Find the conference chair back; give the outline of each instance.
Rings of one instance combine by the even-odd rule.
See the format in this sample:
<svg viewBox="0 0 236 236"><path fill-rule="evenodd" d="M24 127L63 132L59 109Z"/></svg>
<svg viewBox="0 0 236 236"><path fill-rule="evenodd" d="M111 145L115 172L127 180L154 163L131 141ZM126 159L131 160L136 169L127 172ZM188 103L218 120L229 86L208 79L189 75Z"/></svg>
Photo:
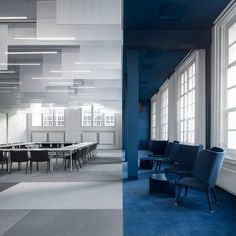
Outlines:
<svg viewBox="0 0 236 236"><path fill-rule="evenodd" d="M27 162L29 160L27 151L23 150L18 150L16 151L10 151L11 162Z"/></svg>
<svg viewBox="0 0 236 236"><path fill-rule="evenodd" d="M49 160L48 151L46 150L32 150L31 153L31 159L30 157L31 162L45 162Z"/></svg>
<svg viewBox="0 0 236 236"><path fill-rule="evenodd" d="M148 150L152 152L154 153L152 154L159 155L164 155L166 147L168 143L168 141L164 140L151 140L149 141Z"/></svg>

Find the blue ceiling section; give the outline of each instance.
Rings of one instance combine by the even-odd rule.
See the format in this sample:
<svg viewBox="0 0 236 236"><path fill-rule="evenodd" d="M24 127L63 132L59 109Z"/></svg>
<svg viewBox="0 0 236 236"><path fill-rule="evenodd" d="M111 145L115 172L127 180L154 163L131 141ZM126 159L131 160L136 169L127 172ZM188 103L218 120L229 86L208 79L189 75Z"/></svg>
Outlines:
<svg viewBox="0 0 236 236"><path fill-rule="evenodd" d="M216 18L222 11L226 7L230 0L124 0L124 29L127 30L199 30L210 29L213 22Z"/></svg>
<svg viewBox="0 0 236 236"><path fill-rule="evenodd" d="M199 31L203 30L210 31L214 21L217 17L229 3L231 0L147 0L124 0L124 33L127 31L176 31L180 30L185 31ZM190 49L177 49L155 48L152 49L143 47L138 49L139 51L139 99L142 100L150 99L163 83L174 71L176 67L187 54ZM124 66L123 70L124 78L127 76L126 69L126 52L127 48L125 46L124 53Z"/></svg>

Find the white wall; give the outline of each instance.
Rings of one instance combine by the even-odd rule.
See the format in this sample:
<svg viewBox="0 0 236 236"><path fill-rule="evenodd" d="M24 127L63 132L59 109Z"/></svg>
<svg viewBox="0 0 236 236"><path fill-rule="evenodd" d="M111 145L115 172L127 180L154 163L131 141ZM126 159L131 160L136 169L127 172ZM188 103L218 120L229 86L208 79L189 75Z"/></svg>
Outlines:
<svg viewBox="0 0 236 236"><path fill-rule="evenodd" d="M0 144L4 144L7 143L7 114L3 113L0 113L0 132L1 130L0 135Z"/></svg>
<svg viewBox="0 0 236 236"><path fill-rule="evenodd" d="M15 112L9 112L8 115L8 143L15 142L27 142L27 115L25 114L18 114Z"/></svg>

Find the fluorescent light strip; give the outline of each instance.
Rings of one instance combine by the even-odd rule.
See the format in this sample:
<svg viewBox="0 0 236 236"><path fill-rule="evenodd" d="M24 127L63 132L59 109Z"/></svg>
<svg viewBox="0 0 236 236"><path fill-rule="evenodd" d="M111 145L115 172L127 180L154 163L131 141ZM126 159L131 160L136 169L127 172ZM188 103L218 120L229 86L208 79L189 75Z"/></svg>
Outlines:
<svg viewBox="0 0 236 236"><path fill-rule="evenodd" d="M0 65L16 66L37 66L42 64L40 63L0 63Z"/></svg>
<svg viewBox="0 0 236 236"><path fill-rule="evenodd" d="M8 90L2 91L0 90L0 93L10 93L13 92Z"/></svg>
<svg viewBox="0 0 236 236"><path fill-rule="evenodd" d="M99 64L104 65L119 65L122 63L116 62L75 62L75 64L80 65L101 65Z"/></svg>
<svg viewBox="0 0 236 236"><path fill-rule="evenodd" d="M86 86L88 87L84 86L86 87L80 87L74 86L69 88L76 89L85 89L96 88L93 86Z"/></svg>
<svg viewBox="0 0 236 236"><path fill-rule="evenodd" d="M65 41L76 40L76 38L74 37L37 37L39 38L33 37L16 37L13 39L18 40L38 40L45 41L43 40L48 41Z"/></svg>
<svg viewBox="0 0 236 236"><path fill-rule="evenodd" d="M22 84L22 82L18 82L10 81L9 82L5 81L1 82L0 80L0 85L3 84L4 85L5 84L9 85L7 84L11 85L9 84L16 85Z"/></svg>
<svg viewBox="0 0 236 236"><path fill-rule="evenodd" d="M1 15L0 20L17 20L24 19L28 19L28 17L24 16L2 16Z"/></svg>
<svg viewBox="0 0 236 236"><path fill-rule="evenodd" d="M15 74L16 72L17 71L12 71L8 70L10 71L6 70L7 71L2 70L1 72L0 70L0 74Z"/></svg>
<svg viewBox="0 0 236 236"><path fill-rule="evenodd" d="M2 87L0 85L0 89L16 89L19 88L14 86L12 87L8 86Z"/></svg>
<svg viewBox="0 0 236 236"><path fill-rule="evenodd" d="M73 92L73 91L68 89L66 90L56 90L50 89L46 91L49 92L65 92L65 93L69 92Z"/></svg>
<svg viewBox="0 0 236 236"><path fill-rule="evenodd" d="M32 80L45 80L43 79L48 80L73 80L73 78L69 78L57 77L32 77Z"/></svg>
<svg viewBox="0 0 236 236"><path fill-rule="evenodd" d="M66 82L49 82L50 85L64 85L73 86L73 82L70 83ZM80 84L82 84L81 82Z"/></svg>
<svg viewBox="0 0 236 236"><path fill-rule="evenodd" d="M37 54L35 55L42 54L56 54L59 52L55 51L34 51L30 52L26 51L24 52L7 52L4 54L13 55L32 55Z"/></svg>
<svg viewBox="0 0 236 236"><path fill-rule="evenodd" d="M71 70L66 71L60 70L62 71L58 70L59 71L55 70L49 71L52 73L89 73L92 71L88 70L73 70L69 71Z"/></svg>

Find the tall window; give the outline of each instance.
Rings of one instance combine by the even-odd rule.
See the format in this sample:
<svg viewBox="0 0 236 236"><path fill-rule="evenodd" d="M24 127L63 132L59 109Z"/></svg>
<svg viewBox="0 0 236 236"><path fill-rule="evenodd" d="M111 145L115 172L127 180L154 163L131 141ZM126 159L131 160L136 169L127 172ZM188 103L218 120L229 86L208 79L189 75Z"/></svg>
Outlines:
<svg viewBox="0 0 236 236"><path fill-rule="evenodd" d="M115 114L112 112L104 110L103 107L93 105L95 106L83 106L82 109L82 126L92 126L99 127L110 126L115 126Z"/></svg>
<svg viewBox="0 0 236 236"><path fill-rule="evenodd" d="M32 118L31 122L32 126L46 126L44 127L51 126L64 126L64 109L45 108L40 107L42 108L37 110L33 109L32 112Z"/></svg>
<svg viewBox="0 0 236 236"><path fill-rule="evenodd" d="M178 83L179 91L179 124L179 139L180 141L185 143L194 144L195 142L195 69L195 62L191 62L193 63L188 64L181 73L180 76Z"/></svg>
<svg viewBox="0 0 236 236"><path fill-rule="evenodd" d="M102 107L96 106L94 106L93 109L93 126L104 126L104 113L102 113Z"/></svg>
<svg viewBox="0 0 236 236"><path fill-rule="evenodd" d="M92 110L91 106L83 106L82 109L82 126L91 126L92 124Z"/></svg>
<svg viewBox="0 0 236 236"><path fill-rule="evenodd" d="M151 133L152 139L156 139L157 137L156 129L157 131L156 122L156 114L157 116L156 109L156 101L153 101L152 105L151 114L152 112L151 121L151 128L152 126Z"/></svg>
<svg viewBox="0 0 236 236"><path fill-rule="evenodd" d="M43 111L43 126L53 126L53 109L48 108L44 108Z"/></svg>
<svg viewBox="0 0 236 236"><path fill-rule="evenodd" d="M161 102L160 119L160 138L163 140L167 140L168 138L168 87L165 87L163 91L161 93Z"/></svg>
<svg viewBox="0 0 236 236"><path fill-rule="evenodd" d="M64 109L57 109L55 110L54 111L54 126L64 126Z"/></svg>
<svg viewBox="0 0 236 236"><path fill-rule="evenodd" d="M225 132L227 135L226 140L226 144L228 149L236 149L236 76L236 23L234 23L228 30L228 45L227 49L228 53L227 68L227 72L225 88L226 88L225 94L226 96L226 114L227 120L226 118Z"/></svg>

